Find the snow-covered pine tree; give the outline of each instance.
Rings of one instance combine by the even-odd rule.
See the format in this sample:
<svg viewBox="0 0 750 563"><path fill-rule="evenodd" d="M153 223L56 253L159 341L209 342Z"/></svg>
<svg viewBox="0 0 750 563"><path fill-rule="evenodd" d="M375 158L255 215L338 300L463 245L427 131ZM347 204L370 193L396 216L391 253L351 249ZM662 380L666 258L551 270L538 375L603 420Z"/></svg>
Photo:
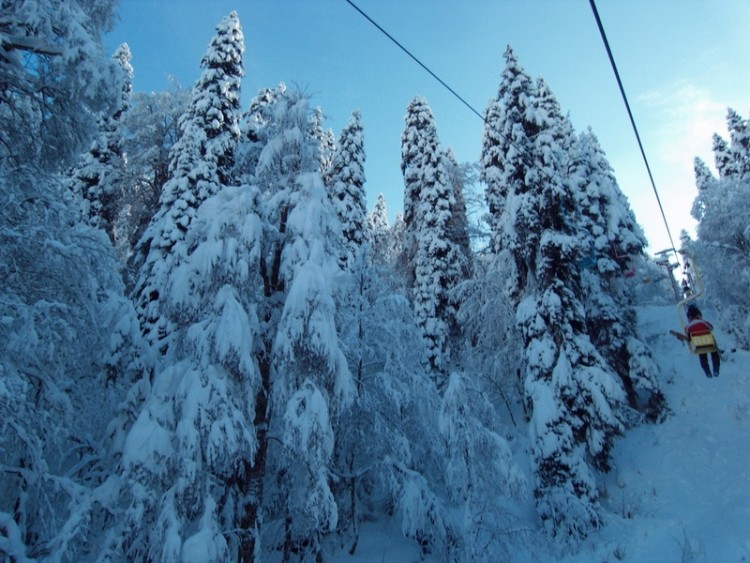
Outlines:
<svg viewBox="0 0 750 563"><path fill-rule="evenodd" d="M269 446L270 480L276 483L272 495L279 504L277 517L282 517L284 524L283 551L287 559L292 551L298 551L302 558L320 556L322 536L336 530L339 510L331 488L330 466L333 454L338 420L354 399L355 387L345 356L340 347L335 315L336 307L332 292L338 272L339 224L319 172L314 169L297 177L297 192L289 209L280 266L280 275L287 289L273 344L270 433L281 437L282 444Z"/></svg>
<svg viewBox="0 0 750 563"><path fill-rule="evenodd" d="M322 111L307 117L308 123L302 124L297 122L300 112L307 114L309 107L307 95L301 92L288 90L283 81L274 88L262 88L252 100L240 126L241 130L241 141L236 152L236 163L234 173L243 183L255 183L273 190L281 189L289 179L301 170L308 167L307 159L312 158L317 164L316 170L323 175L324 165L322 160L327 151L329 133L322 130ZM293 148L286 154L278 149L281 144ZM282 139L284 130L293 137ZM311 137L316 141L312 146L307 141ZM330 148L335 148L335 139Z"/></svg>
<svg viewBox="0 0 750 563"><path fill-rule="evenodd" d="M170 328L161 310L161 294L176 265L175 245L183 239L197 208L210 196L216 194L221 187L230 183L230 173L234 164L234 149L239 137L240 101L240 84L243 73L242 60L244 41L237 14L233 12L220 22L201 63L203 71L193 88L188 108L181 121L181 137L171 150L170 177L160 196L160 207L138 245L142 263L134 292L134 298L144 334L151 344L163 352L169 346Z"/></svg>
<svg viewBox="0 0 750 563"><path fill-rule="evenodd" d="M515 284L509 288L518 305L516 315L521 332L524 350L525 397L531 413L530 433L536 478L537 508L546 528L561 538L581 538L600 523L594 468L606 469L613 438L622 428L615 414L625 397L615 377L589 339L581 297L580 277L574 262L580 251L577 236L574 197L563 173L565 133L568 129L561 120L552 93L543 88L541 97L509 48L505 54L508 67L504 73L497 102L492 102L487 114L496 111L501 118L487 123L495 132L485 134L485 139L503 139L505 152L485 153L486 178L493 180L495 194L507 194L493 210L503 215L492 222L503 230L495 233L497 248L509 250L516 268ZM501 102L505 95L512 106L493 109L492 104Z"/></svg>
<svg viewBox="0 0 750 563"><path fill-rule="evenodd" d="M404 180L403 224L404 228L401 253L398 259L398 264L403 273L409 288L413 285L415 276L414 269L414 259L417 250L416 217L420 203L422 183L421 171L425 150L424 144L427 140L428 133L424 129L431 127L431 134L436 135L430 109L426 101L422 98L417 97L408 105L405 117L405 127L401 137L401 169Z"/></svg>
<svg viewBox="0 0 750 563"><path fill-rule="evenodd" d="M750 122L744 119L732 108L727 109L727 129L729 133L729 143L716 132L713 136L713 150L715 158L715 163L720 179L742 178L750 174Z"/></svg>
<svg viewBox="0 0 750 563"><path fill-rule="evenodd" d="M711 191L716 188L718 181L713 174L706 163L701 158L697 157L694 160L694 171L697 190L698 194L693 203L691 210L691 215L699 222L702 220L705 212L705 197L710 198Z"/></svg>
<svg viewBox="0 0 750 563"><path fill-rule="evenodd" d="M332 471L337 477L335 490L339 513L339 533L353 555L356 550L360 524L375 519L395 519L405 536L417 542L424 553L439 553L449 557L458 557L457 547L460 525L451 512L444 467L446 453L443 440L438 432L439 393L422 362L421 339L402 280L388 265L370 263L366 259L357 263L338 293L337 314L343 348L356 380L357 393L353 407L345 412L338 425Z"/></svg>
<svg viewBox="0 0 750 563"><path fill-rule="evenodd" d="M169 179L170 151L179 138L179 119L185 113L191 91L174 83L168 91L144 93L138 91L132 95L129 109L123 117L121 126L124 138L123 145L127 158L125 188L121 203L121 211L116 225L118 254L127 265L126 283L131 291L137 269L135 249L144 231L159 208L159 200L164 185Z"/></svg>
<svg viewBox="0 0 750 563"><path fill-rule="evenodd" d="M269 452L271 423L275 423L271 393L274 370L274 345L286 296L286 284L281 271L282 256L287 239L287 225L290 208L298 197L296 179L304 172L318 171L318 141L310 142L308 137L310 117L306 99L297 92L288 92L283 82L275 89L263 88L252 101L241 123L241 139L237 147L234 174L243 184L256 186L260 194L259 212L263 233L258 259L259 285L262 295L257 304L255 314L262 329L254 346L254 355L259 377L259 390L254 408L253 421L258 446L252 464L247 465L242 480L243 489L252 502L245 510L241 528L248 531L244 538L237 558L242 561L250 561L265 548L275 550L283 546L283 531L268 533L267 528L283 530L286 513L284 499L273 498L278 486L276 464ZM279 464L285 460L282 449Z"/></svg>
<svg viewBox="0 0 750 563"><path fill-rule="evenodd" d="M115 470L75 518L71 518L57 540L63 552L77 530L85 520L95 522L81 551L90 550L105 558L172 561L224 561L252 545L254 522L247 524L246 513L258 502L248 490L246 476L258 446L253 425L255 401L260 386L253 344L259 329L254 307L259 288L260 221L257 212L257 190L227 187L226 168L231 165L231 142L236 133L243 39L237 16L233 13L223 19L203 61L205 69L194 90L187 118L183 122L183 137L173 153L171 195L185 196L169 208L170 197L162 198L162 210L150 227L160 238L153 238L143 288L159 291L159 317L172 328L168 350L165 346L159 361L151 361L133 387L111 429ZM127 506L115 523L107 522L106 505Z"/></svg>
<svg viewBox="0 0 750 563"><path fill-rule="evenodd" d="M346 127L342 130L330 170L329 195L340 222L343 236L343 250L340 262L343 268L354 261L365 240L366 205L364 165L365 159L363 132L360 111L354 111Z"/></svg>
<svg viewBox="0 0 750 563"><path fill-rule="evenodd" d="M530 172L529 196L521 202L521 216L515 226L520 227L519 241L535 246L536 256L525 255L526 263L534 268L528 273L533 285L520 304L517 313L525 344L525 393L532 412L531 419L532 453L536 467L538 511L549 530L561 537L584 537L599 521L596 484L591 466L606 470L613 438L621 429L615 410L625 398L613 375L590 341L585 327L585 317L578 293L579 279L573 263L577 249L575 229L567 222L574 208L571 195L557 174L556 164L547 158L554 155L554 145L543 147L546 139L540 135L538 149L543 158L536 168L537 176ZM530 237L525 229L539 234ZM539 121L541 128L552 125Z"/></svg>
<svg viewBox="0 0 750 563"><path fill-rule="evenodd" d="M663 414L665 399L657 378L657 368L646 345L636 334L637 321L632 301L632 291L624 275L643 254L646 243L645 238L624 195L619 188L613 172L595 135L589 130L578 135L569 151L567 174L570 179L578 217L578 235L583 255L577 262L581 270L581 279L588 330L594 344L620 378L631 408L644 411L650 421L658 420ZM583 268L584 258L593 258L593 264Z"/></svg>
<svg viewBox="0 0 750 563"><path fill-rule="evenodd" d="M371 249L371 259L373 263L383 265L392 263L392 257L389 251L391 246L390 241L390 228L388 217L387 208L384 195L379 192L373 207L366 217L366 239Z"/></svg>
<svg viewBox="0 0 750 563"><path fill-rule="evenodd" d="M740 179L750 175L750 122L741 117L741 115L730 107L727 111L727 126L730 137L730 153L733 163L732 167Z"/></svg>
<svg viewBox="0 0 750 563"><path fill-rule="evenodd" d="M254 420L260 389L260 377L256 354L262 328L256 312L263 293L259 265L263 226L258 213L260 197L256 188L225 186L197 207L182 244L175 247L182 255L165 283L162 310L173 325L172 338L161 367L146 375L135 385L112 426L114 449L120 460L113 485L119 487L117 501L129 507L110 528L97 548L107 556L166 561L210 561L243 560L252 549L256 523L247 518L258 502L249 486L249 477L259 446Z"/></svg>
<svg viewBox="0 0 750 563"><path fill-rule="evenodd" d="M522 118L533 90L533 82L520 65L514 52L509 45L504 55L506 65L502 74L497 98L490 102L485 113L485 125L483 132L480 179L486 184L486 195L490 220L490 248L496 256L504 249L503 242L507 237L504 231L504 209L509 192L521 193L524 180L523 173L528 166L524 161L531 142L528 137L534 133L514 124L523 124ZM511 280L517 285L522 284L524 280ZM510 238L509 243L514 244Z"/></svg>
<svg viewBox="0 0 750 563"><path fill-rule="evenodd" d="M95 2L76 0L62 3L56 0L39 0L34 2L4 2L0 4L0 41L4 53L0 57L0 72L3 88L0 116L0 163L16 167L33 159L36 166L55 171L65 170L70 164L70 158L79 154L90 141L95 119L101 112L110 113L120 93L114 88L116 69L112 62L103 64L104 51L100 35L110 30L115 18L116 4L114 0Z"/></svg>
<svg viewBox="0 0 750 563"><path fill-rule="evenodd" d="M331 492L327 467L335 450L337 419L352 400L353 386L346 361L338 343L333 295L341 245L340 224L324 187L320 171L320 142L310 124L312 119L307 96L299 92L287 91L283 84L273 90L263 89L251 104L244 123L236 173L254 182L260 191L264 234L259 263L263 299L258 303L257 314L263 327L256 349L261 389L254 413L259 449L247 478L258 504L249 516L257 524L267 549L316 557L320 553L322 536L336 528L338 506Z"/></svg>
<svg viewBox="0 0 750 563"><path fill-rule="evenodd" d="M119 202L124 188L125 162L122 144L120 126L123 117L129 106L132 87L133 70L130 63L131 55L128 44L123 44L118 47L113 56L122 74L120 80L122 84L119 102L111 115L102 115L99 119L99 133L72 172L70 184L71 189L85 204L82 212L92 226L103 229L108 235L112 243L116 242L115 224L119 210Z"/></svg>
<svg viewBox="0 0 750 563"><path fill-rule="evenodd" d="M696 181L698 188L698 195L693 205L693 215L699 222L697 229L697 241L687 241L684 248L693 254L705 287L705 299L715 306L720 316L721 328L733 334L740 347L750 348L750 302L747 295L745 282L750 279L750 224L746 214L736 212L750 205L750 172L743 172L750 161L750 148L745 138L748 122L730 109L728 113L728 127L732 141L730 147L718 134L714 134L714 149L719 178L715 178L700 161L696 161ZM726 276L731 271L733 276Z"/></svg>
<svg viewBox="0 0 750 563"><path fill-rule="evenodd" d="M311 123L313 130L313 136L318 140L319 146L319 155L318 157L320 165L319 171L326 186L330 187L330 177L334 156L337 150L336 140L332 128L324 129L323 125L325 118L322 108L318 106L313 112Z"/></svg>
<svg viewBox="0 0 750 563"><path fill-rule="evenodd" d="M461 279L467 279L471 276L473 259L473 252L471 246L464 189L465 173L462 167L457 161L452 149L448 147L445 152L448 172L453 189L454 201L448 233L449 238L454 246L461 252Z"/></svg>
<svg viewBox="0 0 750 563"><path fill-rule="evenodd" d="M64 199L66 179L58 175L96 132L89 118L113 104L119 88L112 66L101 45L100 37L114 17L115 2L71 2L44 2L0 3L0 81L3 85L0 107L0 310L0 433L2 437L0 483L0 552L12 560L25 561L27 557L66 558L55 538L70 532L67 541L82 528L66 529L65 520L76 519L81 508L93 501L92 491L110 474L102 441L107 416L103 416L117 401L121 386L128 383L126 343L117 339L128 336L128 319L135 320L134 313L124 294L112 246L103 232L80 222L79 202ZM122 344L117 358L109 351Z"/></svg>
<svg viewBox="0 0 750 563"><path fill-rule="evenodd" d="M715 165L721 179L736 176L738 171L729 145L725 139L721 137L718 133L714 133L713 138L713 143L712 147L715 159Z"/></svg>
<svg viewBox="0 0 750 563"><path fill-rule="evenodd" d="M451 291L459 282L466 271L465 256L451 238L451 229L456 206L455 193L449 170L449 162L444 149L440 145L431 109L425 99L416 96L407 109L406 124L402 137L402 169L405 185L405 218L408 272L413 272L412 297L416 320L422 332L426 351L426 363L436 372L445 374L450 353L450 334L455 322L455 306L450 295ZM438 378L440 385L446 382Z"/></svg>
<svg viewBox="0 0 750 563"><path fill-rule="evenodd" d="M344 350L357 384L357 392L353 407L343 412L335 429L337 446L334 452L334 474L338 476L334 492L338 507L339 523L338 533L350 543L351 554L356 550L361 521L370 517L389 518L394 511L406 536L418 542L424 553L435 552L457 554L459 524L447 513L450 502L445 491L444 470L439 460L446 458L442 442L436 431L437 391L421 363L421 338L401 279L393 271L394 242L388 223L385 201L381 194L369 219L370 243L377 239L380 255L372 259L366 255L370 247L366 246L349 261L344 275L339 277L344 285L336 292L338 325ZM342 133L341 148L348 145ZM400 216L396 223L404 224Z"/></svg>
<svg viewBox="0 0 750 563"><path fill-rule="evenodd" d="M254 101L248 118L253 132L245 138L239 154L255 156L250 170L234 167L235 172L257 183L237 188L216 183L217 194L210 195L196 208L182 238L172 246L172 266L166 275L161 311L173 330L169 347L151 383L147 377L135 387L119 421L116 441L123 458L121 477L136 494L121 526L109 533L104 547L112 552L128 547L134 558L252 561L262 550L261 535L269 551L305 549L317 554L321 535L335 528L337 514L326 468L333 452L335 420L350 399L352 386L343 354L338 350L331 292L338 253L333 250L339 224L325 192L318 167L318 142L311 134L307 98L281 87L261 102ZM156 519L149 530L135 524L138 511L153 513ZM137 412L134 422L127 412Z"/></svg>

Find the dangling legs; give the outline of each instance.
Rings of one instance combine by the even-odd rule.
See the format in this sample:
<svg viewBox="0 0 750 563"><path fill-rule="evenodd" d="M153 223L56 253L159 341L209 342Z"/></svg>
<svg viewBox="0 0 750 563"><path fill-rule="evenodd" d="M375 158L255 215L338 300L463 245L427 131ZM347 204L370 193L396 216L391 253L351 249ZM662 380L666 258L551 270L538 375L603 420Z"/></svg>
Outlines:
<svg viewBox="0 0 750 563"><path fill-rule="evenodd" d="M706 353L702 353L704 354L699 354L699 358L700 364L705 374L708 378L711 378L712 376L711 372L709 368L708 359L708 354Z"/></svg>
<svg viewBox="0 0 750 563"><path fill-rule="evenodd" d="M713 370L713 374L714 378L719 376L720 366L720 353L717 351L715 351L711 353L712 359Z"/></svg>

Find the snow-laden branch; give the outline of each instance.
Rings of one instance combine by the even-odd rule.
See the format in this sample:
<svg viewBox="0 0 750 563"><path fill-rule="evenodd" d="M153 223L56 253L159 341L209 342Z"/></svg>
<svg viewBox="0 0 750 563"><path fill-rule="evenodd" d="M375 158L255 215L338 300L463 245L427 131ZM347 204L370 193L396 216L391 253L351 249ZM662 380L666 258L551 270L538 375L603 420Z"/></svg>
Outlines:
<svg viewBox="0 0 750 563"><path fill-rule="evenodd" d="M41 55L56 56L61 56L63 53L62 49L44 43L35 38L20 36L10 36L0 34L0 44L4 51L19 50L26 51Z"/></svg>

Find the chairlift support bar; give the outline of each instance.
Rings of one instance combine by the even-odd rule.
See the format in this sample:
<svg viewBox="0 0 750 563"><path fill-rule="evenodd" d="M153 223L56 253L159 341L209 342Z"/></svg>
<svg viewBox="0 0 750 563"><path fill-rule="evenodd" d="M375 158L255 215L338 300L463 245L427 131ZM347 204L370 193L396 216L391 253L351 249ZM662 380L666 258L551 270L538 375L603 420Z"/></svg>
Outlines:
<svg viewBox="0 0 750 563"><path fill-rule="evenodd" d="M680 292L672 272L680 266L679 261L676 263L671 262L669 255L675 250L669 248L655 253L655 256L660 257L655 262L657 265L665 267L667 271L667 277L674 292L675 300L680 301Z"/></svg>
<svg viewBox="0 0 750 563"><path fill-rule="evenodd" d="M695 261L692 255L684 250L680 251L684 258L685 267L690 267L693 281L694 281L694 291L689 295L681 300L677 303L678 315L683 328L684 329L687 324L687 320L685 312L685 306L688 302L696 300L704 294L704 286L699 271L695 265Z"/></svg>

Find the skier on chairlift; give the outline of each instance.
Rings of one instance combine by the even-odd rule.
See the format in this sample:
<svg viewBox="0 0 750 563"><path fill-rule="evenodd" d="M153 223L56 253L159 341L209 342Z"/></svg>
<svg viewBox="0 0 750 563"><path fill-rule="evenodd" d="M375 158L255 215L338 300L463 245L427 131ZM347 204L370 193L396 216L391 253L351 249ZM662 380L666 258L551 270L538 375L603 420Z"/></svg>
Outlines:
<svg viewBox="0 0 750 563"><path fill-rule="evenodd" d="M712 324L702 318L702 314L699 308L694 304L689 304L686 311L688 322L685 328L685 333L693 344L698 338L710 336L709 340L710 344L695 346L694 351L699 354L699 360L702 368L707 377L718 377L720 368L720 356L714 340L712 332L713 328ZM711 355L713 374L709 368L708 358L709 352Z"/></svg>

